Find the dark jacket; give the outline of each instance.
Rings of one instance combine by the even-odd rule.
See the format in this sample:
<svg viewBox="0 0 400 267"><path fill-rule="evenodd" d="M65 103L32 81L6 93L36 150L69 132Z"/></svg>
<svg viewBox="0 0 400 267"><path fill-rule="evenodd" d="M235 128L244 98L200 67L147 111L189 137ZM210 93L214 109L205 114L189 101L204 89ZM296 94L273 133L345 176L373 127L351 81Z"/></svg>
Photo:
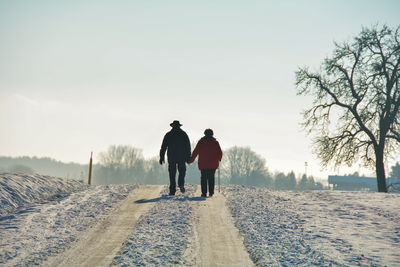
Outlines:
<svg viewBox="0 0 400 267"><path fill-rule="evenodd" d="M203 137L197 144L193 152L189 162L192 163L198 155L199 156L198 165L200 170L209 169L217 169L222 158L222 151L218 142L215 138L211 137Z"/></svg>
<svg viewBox="0 0 400 267"><path fill-rule="evenodd" d="M160 159L164 159L166 150L167 152L168 162L185 162L189 160L191 154L191 150L190 141L188 135L180 128L172 128L172 130L167 133L164 137L161 148L160 153Z"/></svg>

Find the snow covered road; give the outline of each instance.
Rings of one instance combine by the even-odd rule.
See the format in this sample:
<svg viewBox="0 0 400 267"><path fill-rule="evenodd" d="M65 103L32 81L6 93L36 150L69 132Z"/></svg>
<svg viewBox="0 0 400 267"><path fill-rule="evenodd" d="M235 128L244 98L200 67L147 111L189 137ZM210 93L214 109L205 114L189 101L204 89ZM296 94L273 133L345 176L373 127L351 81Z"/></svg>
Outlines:
<svg viewBox="0 0 400 267"><path fill-rule="evenodd" d="M207 199L207 201L194 203L195 236L197 241L197 264L200 266L251 266L252 263L246 250L243 244L243 239L240 235L238 230L235 226L230 212L225 204L225 198L220 194L216 193L213 197ZM201 195L200 185L198 186L197 195Z"/></svg>
<svg viewBox="0 0 400 267"><path fill-rule="evenodd" d="M125 199L116 205L116 207L101 220L98 220L94 226L79 237L79 241L74 244L70 250L50 258L44 265L51 266L109 266L120 249L122 245L133 231L137 221L142 215L147 213L154 204L154 202L146 202L141 200L148 198L156 198L160 195L161 186L141 186L139 190L135 190Z"/></svg>
<svg viewBox="0 0 400 267"><path fill-rule="evenodd" d="M243 243L226 206L223 196L217 194L212 198L200 198L199 186L187 185L185 194L178 192L176 196L167 196L168 186L130 185L84 186L75 181L64 181L72 184L70 188L73 192L53 193L53 185L65 182L58 178L45 177L45 184L34 184L38 177L14 176L9 179L2 179L4 192L0 197L9 203L2 211L7 215L0 218L0 264L6 266L34 265L53 266L108 266L113 265L126 266L165 265L228 266L250 266L251 262L244 248ZM25 200L17 205L12 197L18 190L25 192L29 187L29 197L21 195ZM6 185L5 181L12 181L11 185ZM16 210L12 211L13 206L17 206ZM43 195L43 191L50 192Z"/></svg>
<svg viewBox="0 0 400 267"><path fill-rule="evenodd" d="M188 185L185 194L178 193L172 197L166 195L167 191L166 186L161 197L147 200L156 204L149 213L143 216L136 226L131 236L112 264L123 266L171 265L218 266L252 266L249 256L243 245L243 241L236 228L225 202L223 195L217 193L211 198L200 198L200 186Z"/></svg>
<svg viewBox="0 0 400 267"><path fill-rule="evenodd" d="M185 195L179 192L174 196L168 196L168 186L126 185L86 186L78 182L51 177L7 175L0 175L0 213L0 266L29 266L34 265L57 266L172 266L253 266L400 266L400 194L386 194L366 192L317 191L278 191L262 188L231 185L222 187L222 191L207 199L200 197L199 185L187 185Z"/></svg>

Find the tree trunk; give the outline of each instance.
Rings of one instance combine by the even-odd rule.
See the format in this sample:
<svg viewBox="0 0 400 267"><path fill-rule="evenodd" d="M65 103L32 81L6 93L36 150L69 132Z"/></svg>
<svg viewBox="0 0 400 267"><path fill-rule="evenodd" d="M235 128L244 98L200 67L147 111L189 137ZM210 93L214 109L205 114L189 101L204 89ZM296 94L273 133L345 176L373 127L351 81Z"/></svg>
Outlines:
<svg viewBox="0 0 400 267"><path fill-rule="evenodd" d="M386 181L384 165L384 152L382 148L378 148L376 151L376 172L377 178L378 192L387 192Z"/></svg>

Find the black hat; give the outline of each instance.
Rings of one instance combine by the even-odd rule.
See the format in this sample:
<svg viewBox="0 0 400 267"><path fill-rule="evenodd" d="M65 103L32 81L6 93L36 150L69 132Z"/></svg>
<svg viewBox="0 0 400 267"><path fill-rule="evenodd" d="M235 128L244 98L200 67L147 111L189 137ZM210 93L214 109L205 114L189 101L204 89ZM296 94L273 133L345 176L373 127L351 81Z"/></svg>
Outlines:
<svg viewBox="0 0 400 267"><path fill-rule="evenodd" d="M182 124L179 124L181 123L177 120L175 120L169 125L172 127L182 126Z"/></svg>
<svg viewBox="0 0 400 267"><path fill-rule="evenodd" d="M205 136L210 137L214 136L213 135L213 130L211 129L206 129L204 132Z"/></svg>

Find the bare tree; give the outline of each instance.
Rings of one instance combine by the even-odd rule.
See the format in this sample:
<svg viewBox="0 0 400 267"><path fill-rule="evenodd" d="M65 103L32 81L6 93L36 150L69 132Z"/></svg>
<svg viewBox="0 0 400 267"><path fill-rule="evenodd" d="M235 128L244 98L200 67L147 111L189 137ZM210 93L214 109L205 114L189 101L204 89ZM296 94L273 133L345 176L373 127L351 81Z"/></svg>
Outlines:
<svg viewBox="0 0 400 267"><path fill-rule="evenodd" d="M127 182L135 178L136 182L145 182L145 161L141 150L131 146L125 146L121 145L117 146L114 145L109 147L107 151L99 154L99 161L101 165L105 167L107 172L111 171L113 176L119 176L119 179L125 179Z"/></svg>
<svg viewBox="0 0 400 267"><path fill-rule="evenodd" d="M134 168L141 164L144 159L143 158L142 150L131 146L125 145L118 145L120 146L111 145L106 152L100 152L99 157L100 164L107 167L122 168Z"/></svg>
<svg viewBox="0 0 400 267"><path fill-rule="evenodd" d="M221 168L224 176L229 177L233 183L239 182L238 179L247 179L252 176L255 177L266 174L265 159L258 155L248 147L236 147L236 146L229 149L224 152L224 156L222 160Z"/></svg>
<svg viewBox="0 0 400 267"><path fill-rule="evenodd" d="M123 162L123 166L126 168L137 168L142 165L143 165L144 158L143 157L143 153L141 149L138 149L134 147L128 146L124 146Z"/></svg>
<svg viewBox="0 0 400 267"><path fill-rule="evenodd" d="M384 158L399 147L400 137L400 117L399 113L400 101L400 26L393 30L387 26L375 26L370 29L364 27L359 35L350 42L336 43L332 56L324 60L319 71L313 72L306 68L300 68L296 73L296 84L299 89L298 95L312 95L314 99L313 106L304 112L304 126L310 133L315 133L314 140L315 151L325 166L332 162L337 166L344 163L350 166L359 159L363 160L366 166L374 166L376 171L379 192L387 192L384 164Z"/></svg>
<svg viewBox="0 0 400 267"><path fill-rule="evenodd" d="M125 146L117 146L113 145L108 148L107 152L101 152L99 155L99 160L100 164L106 167L113 168L120 168L123 166L123 162L125 151Z"/></svg>

